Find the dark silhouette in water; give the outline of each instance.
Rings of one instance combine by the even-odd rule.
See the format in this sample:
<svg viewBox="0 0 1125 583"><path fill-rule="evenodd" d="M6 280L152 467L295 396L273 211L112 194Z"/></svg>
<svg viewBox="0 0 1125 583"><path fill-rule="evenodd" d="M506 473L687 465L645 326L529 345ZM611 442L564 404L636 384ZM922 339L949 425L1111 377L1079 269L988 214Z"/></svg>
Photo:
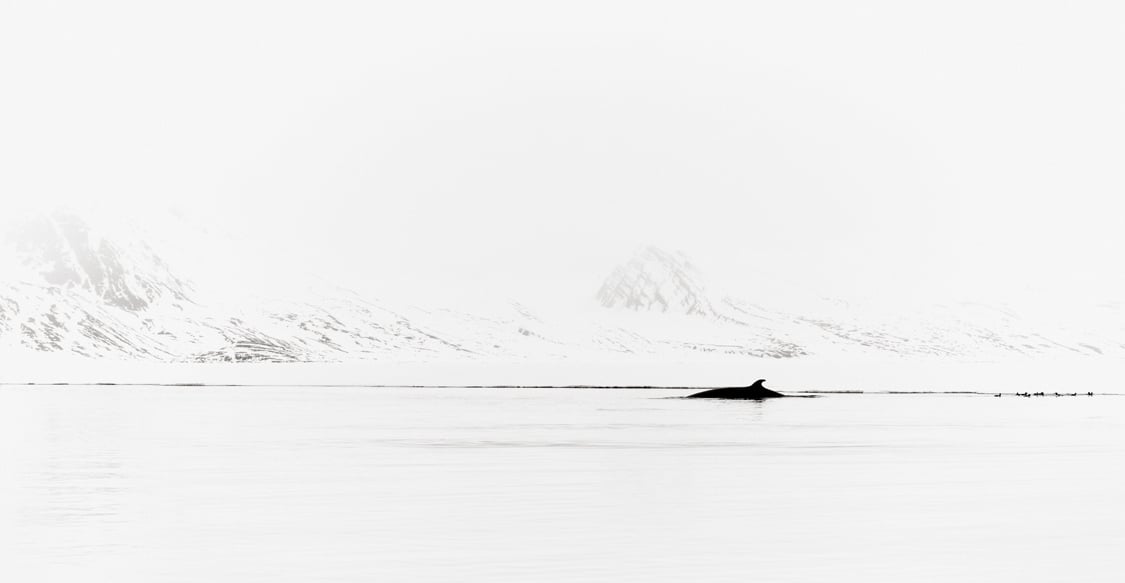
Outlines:
<svg viewBox="0 0 1125 583"><path fill-rule="evenodd" d="M784 395L763 387L764 379L760 379L751 385L746 387L734 387L713 389L690 395L686 398L740 399L745 400L759 400L763 399L784 397Z"/></svg>

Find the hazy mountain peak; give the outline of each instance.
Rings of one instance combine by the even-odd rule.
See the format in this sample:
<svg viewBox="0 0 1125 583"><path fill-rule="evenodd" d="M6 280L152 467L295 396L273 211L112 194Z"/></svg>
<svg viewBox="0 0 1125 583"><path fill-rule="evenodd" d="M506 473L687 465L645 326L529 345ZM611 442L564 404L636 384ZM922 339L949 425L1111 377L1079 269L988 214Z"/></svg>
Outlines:
<svg viewBox="0 0 1125 583"><path fill-rule="evenodd" d="M712 315L714 311L699 271L684 254L668 252L651 245L639 250L630 260L614 269L598 291L597 297L602 306L610 308L623 307L640 311L651 311L668 312L692 315Z"/></svg>
<svg viewBox="0 0 1125 583"><path fill-rule="evenodd" d="M87 220L64 210L47 214L33 215L12 226L5 237L13 249L8 260L19 263L22 278L34 273L36 280L24 282L83 290L95 296L107 305L130 311L142 311L161 301L187 301L191 284L173 274L162 258L144 241L101 237Z"/></svg>

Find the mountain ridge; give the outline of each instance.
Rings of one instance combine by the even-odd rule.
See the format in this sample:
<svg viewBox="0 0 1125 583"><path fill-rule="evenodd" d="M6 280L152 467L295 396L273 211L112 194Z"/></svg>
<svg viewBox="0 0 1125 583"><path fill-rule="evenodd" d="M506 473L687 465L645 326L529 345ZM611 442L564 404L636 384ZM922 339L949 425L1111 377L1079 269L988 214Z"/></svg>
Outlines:
<svg viewBox="0 0 1125 583"><path fill-rule="evenodd" d="M896 356L973 357L1002 354L1026 356L1053 354L1100 356L1125 354L1125 327L1119 307L1103 306L1088 316L1100 326L1033 324L1003 305L932 305L917 313L894 312L878 315L826 300L815 309L798 312L771 307L715 287L686 255L646 245L607 274L583 311L554 310L524 298L504 299L486 307L459 308L386 302L327 283L274 286L220 300L201 293L195 276L182 273L142 236L99 232L76 214L60 212L28 218L4 236L6 271L13 281L0 282L0 348L66 353L89 357L170 362L338 362L376 360L504 360L588 358L646 355L662 358L797 358L815 355L883 354ZM227 275L239 271L237 262L209 286L239 288L240 282Z"/></svg>

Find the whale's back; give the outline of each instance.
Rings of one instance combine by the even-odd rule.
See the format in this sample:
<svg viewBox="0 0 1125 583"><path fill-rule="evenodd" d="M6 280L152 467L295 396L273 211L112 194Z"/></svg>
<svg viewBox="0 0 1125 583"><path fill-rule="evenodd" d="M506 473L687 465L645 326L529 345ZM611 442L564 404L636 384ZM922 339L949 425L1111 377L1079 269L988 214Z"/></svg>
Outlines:
<svg viewBox="0 0 1125 583"><path fill-rule="evenodd" d="M732 387L712 389L690 395L686 398L742 399L743 400L757 400L784 397L784 395L763 387L764 380L758 380L754 384L744 387Z"/></svg>

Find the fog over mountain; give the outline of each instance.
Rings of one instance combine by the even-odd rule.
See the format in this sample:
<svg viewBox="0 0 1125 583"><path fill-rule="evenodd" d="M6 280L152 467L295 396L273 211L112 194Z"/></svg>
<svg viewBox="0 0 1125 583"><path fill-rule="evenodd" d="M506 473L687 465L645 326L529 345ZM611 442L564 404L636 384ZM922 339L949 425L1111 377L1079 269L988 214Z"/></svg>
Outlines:
<svg viewBox="0 0 1125 583"><path fill-rule="evenodd" d="M1123 48L1120 8L1013 7L1003 2L894 6L883 2L707 3L574 2L544 11L508 2L337 3L331 6L246 0L138 7L112 1L13 4L0 19L0 67L11 90L0 92L0 221L6 224L0 251L0 343L8 351L168 362L525 360L850 359L863 355L948 359L1113 356L1121 352L1125 271L1116 268L1125 237L1120 228L1125 89L1112 74Z"/></svg>
<svg viewBox="0 0 1125 583"><path fill-rule="evenodd" d="M963 303L915 304L908 310L793 292L789 300L778 306L746 289L723 289L683 253L642 245L597 279L585 282L585 292L564 298L496 287L493 294L463 293L455 286L413 298L353 290L265 255L250 244L207 229L173 214L149 215L142 221L129 221L116 214L100 220L63 210L9 217L3 239L4 279L0 287L0 345L8 355L29 351L114 359L166 362L353 362L386 360L412 362L552 360L569 358L610 361L621 358L725 359L871 356L978 359L1011 356L1125 355L1125 313L1114 304L1075 305L1060 318L1025 313L1005 304Z"/></svg>
<svg viewBox="0 0 1125 583"><path fill-rule="evenodd" d="M789 301L790 289L854 301L929 303L953 300L1040 304L1061 320L1072 305L1125 298L1125 272L1113 268L1125 243L1117 201L1125 185L1118 163L1125 155L1125 89L1112 74L1124 49L1120 6L1021 5L992 1L909 6L883 2L705 3L574 2L543 12L507 1L308 4L253 0L203 1L192 11L111 1L13 4L0 21L0 59L10 90L0 93L0 194L4 214L14 205L82 204L133 216L140 210L176 207L207 228L243 237L299 268L324 271L340 284L380 292L394 285L422 295L444 286L479 287L483 296L519 286L583 297L640 245L684 251L717 286L761 299L766 283L781 285L772 301ZM256 264L249 248L207 251L241 253L247 268Z"/></svg>

